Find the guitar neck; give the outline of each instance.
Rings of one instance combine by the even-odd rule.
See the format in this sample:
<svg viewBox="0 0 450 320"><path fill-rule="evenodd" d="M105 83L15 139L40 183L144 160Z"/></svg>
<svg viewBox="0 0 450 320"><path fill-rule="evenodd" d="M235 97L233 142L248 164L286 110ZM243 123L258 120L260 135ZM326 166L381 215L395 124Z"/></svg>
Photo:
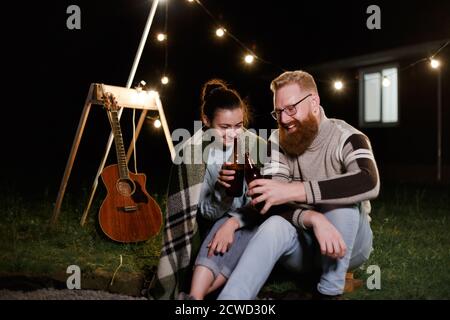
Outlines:
<svg viewBox="0 0 450 320"><path fill-rule="evenodd" d="M117 158L120 178L124 179L129 178L129 173L124 145L123 138L118 117L118 113L117 110L110 110L111 118L111 125L114 137Z"/></svg>

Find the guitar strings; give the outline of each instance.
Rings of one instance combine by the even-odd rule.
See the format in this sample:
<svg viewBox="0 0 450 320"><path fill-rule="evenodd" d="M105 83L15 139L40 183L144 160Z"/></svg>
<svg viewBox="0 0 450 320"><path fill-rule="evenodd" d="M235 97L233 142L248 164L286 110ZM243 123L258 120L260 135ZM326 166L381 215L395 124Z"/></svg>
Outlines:
<svg viewBox="0 0 450 320"><path fill-rule="evenodd" d="M135 121L136 109L133 108L132 124L133 128L133 153L134 163L135 173L137 173L138 172L137 167L136 147L136 135L135 137L136 131Z"/></svg>

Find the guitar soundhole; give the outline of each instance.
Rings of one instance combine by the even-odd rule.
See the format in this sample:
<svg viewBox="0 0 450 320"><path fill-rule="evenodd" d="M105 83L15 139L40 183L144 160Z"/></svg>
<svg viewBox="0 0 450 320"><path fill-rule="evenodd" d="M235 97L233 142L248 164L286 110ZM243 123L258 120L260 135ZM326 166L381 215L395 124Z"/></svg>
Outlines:
<svg viewBox="0 0 450 320"><path fill-rule="evenodd" d="M128 179L119 179L117 182L116 187L120 195L125 196L130 197L135 191L136 188L134 183L132 180Z"/></svg>

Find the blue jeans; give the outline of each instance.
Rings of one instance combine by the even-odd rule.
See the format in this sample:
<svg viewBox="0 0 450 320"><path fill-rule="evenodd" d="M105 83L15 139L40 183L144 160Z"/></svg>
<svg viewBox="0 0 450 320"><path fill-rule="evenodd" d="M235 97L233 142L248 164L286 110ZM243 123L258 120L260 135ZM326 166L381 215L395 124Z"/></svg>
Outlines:
<svg viewBox="0 0 450 320"><path fill-rule="evenodd" d="M259 228L249 243L224 288L218 297L219 300L242 300L255 299L257 295L269 276L275 264L279 261L291 270L299 272L310 270L316 265L322 268L322 273L317 288L320 293L328 295L342 294L345 286L345 275L347 270L356 268L367 260L372 250L372 232L367 214L360 213L358 207L346 207L332 208L328 207L329 211L322 211L326 217L336 228L340 232L347 247L346 255L340 259L334 259L320 255L320 250L312 230L304 232L294 227L290 222L279 216L269 217ZM314 257L319 257L315 261Z"/></svg>
<svg viewBox="0 0 450 320"><path fill-rule="evenodd" d="M200 265L209 268L212 272L215 278L220 274L227 278L228 278L235 267L250 239L256 231L256 227L252 228L241 228L235 231L234 240L228 251L224 254L215 254L209 258L208 255L209 248L207 246L212 240L219 228L231 217L225 216L216 222L203 242L201 246L195 262L195 266Z"/></svg>

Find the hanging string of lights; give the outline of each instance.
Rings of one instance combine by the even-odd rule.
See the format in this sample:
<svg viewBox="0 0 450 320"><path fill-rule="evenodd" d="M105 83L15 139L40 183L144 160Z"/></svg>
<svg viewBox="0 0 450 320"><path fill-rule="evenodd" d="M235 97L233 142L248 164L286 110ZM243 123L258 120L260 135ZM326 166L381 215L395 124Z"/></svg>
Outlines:
<svg viewBox="0 0 450 320"><path fill-rule="evenodd" d="M200 0L188 0L188 2L193 2L197 3L200 7L211 19L216 26L216 36L220 38L224 37L226 34L230 38L243 49L245 53L243 57L243 62L251 66L255 61L259 61L265 64L271 65L278 69L282 71L287 71L281 67L270 61L264 59L259 55L258 55L251 49L247 46L232 33L228 30L224 28L220 24L218 20L206 7Z"/></svg>
<svg viewBox="0 0 450 320"><path fill-rule="evenodd" d="M395 72L383 75L382 80L382 87L389 87L392 81L388 78L395 73L403 72L415 66L420 63L424 62L428 62L432 69L438 69L441 65L441 61L435 58L450 42L450 41L446 41L437 51L430 56L421 58L399 69ZM340 91L344 89L344 85L343 81L339 79L333 81L333 87L336 91ZM328 81L321 81L324 82L330 82ZM346 82L351 82L350 80Z"/></svg>
<svg viewBox="0 0 450 320"><path fill-rule="evenodd" d="M287 71L285 69L274 63L263 58L243 43L238 37L222 26L220 22L200 0L187 0L188 2L197 4L202 10L213 22L216 36L220 38L228 37L234 41L245 53L243 57L243 62L248 65L251 65L258 61L262 63L274 66L281 72ZM161 42L165 42L165 62L164 71L161 80L161 84L166 85L170 82L167 73L168 56L167 43L168 0L166 0L166 11L164 25L164 33L157 33L157 40ZM429 61L431 68L436 69L441 66L441 61L435 58L449 43L449 41L447 41L434 53L431 56L422 58L396 71L398 73L402 72L422 62ZM325 83L332 86L336 92L342 91L353 81L360 81L358 80L343 80L345 79L325 80L316 77L317 82ZM393 74L385 74L381 79L383 87L389 87L392 81L388 78Z"/></svg>

